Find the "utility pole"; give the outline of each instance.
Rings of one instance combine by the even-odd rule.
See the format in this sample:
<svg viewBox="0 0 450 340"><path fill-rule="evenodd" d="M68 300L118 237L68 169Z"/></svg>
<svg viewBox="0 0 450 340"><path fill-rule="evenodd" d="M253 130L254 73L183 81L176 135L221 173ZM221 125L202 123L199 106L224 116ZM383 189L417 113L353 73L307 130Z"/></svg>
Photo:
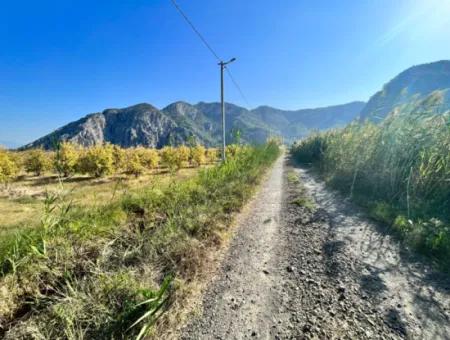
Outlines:
<svg viewBox="0 0 450 340"><path fill-rule="evenodd" d="M226 153L225 155L226 147L226 142L225 121L225 112L224 91L224 72L226 65L231 63L235 61L236 59L237 58L233 58L226 62L221 61L217 64L220 65L221 75L221 103L222 125L222 161L225 162L226 160Z"/></svg>

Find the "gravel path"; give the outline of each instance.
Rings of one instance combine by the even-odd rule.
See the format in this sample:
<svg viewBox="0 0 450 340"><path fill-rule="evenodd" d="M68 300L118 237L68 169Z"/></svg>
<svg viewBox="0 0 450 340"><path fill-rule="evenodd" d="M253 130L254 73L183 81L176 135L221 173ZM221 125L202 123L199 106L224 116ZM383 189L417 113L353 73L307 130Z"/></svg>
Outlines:
<svg viewBox="0 0 450 340"><path fill-rule="evenodd" d="M425 266L406 257L394 242L339 196L328 191L305 170L292 167L285 158L280 157L258 194L238 220L238 229L219 270L203 297L203 312L191 321L182 331L181 339L403 339L450 339L449 313L450 301L450 282Z"/></svg>

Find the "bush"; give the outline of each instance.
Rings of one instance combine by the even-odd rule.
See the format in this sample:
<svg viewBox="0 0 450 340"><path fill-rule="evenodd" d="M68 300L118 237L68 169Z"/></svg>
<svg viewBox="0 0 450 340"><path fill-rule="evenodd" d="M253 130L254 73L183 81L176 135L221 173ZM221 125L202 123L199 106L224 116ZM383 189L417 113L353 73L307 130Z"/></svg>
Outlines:
<svg viewBox="0 0 450 340"><path fill-rule="evenodd" d="M218 149L214 148L208 148L206 151L206 161L209 163L213 163L217 162L219 154Z"/></svg>
<svg viewBox="0 0 450 340"><path fill-rule="evenodd" d="M119 146L113 144L112 148L112 152L113 164L114 172L119 173L125 170L126 166L126 151Z"/></svg>
<svg viewBox="0 0 450 340"><path fill-rule="evenodd" d="M206 162L206 150L203 146L199 145L196 146L191 148L190 151L190 160L192 165L196 166L200 166Z"/></svg>
<svg viewBox="0 0 450 340"><path fill-rule="evenodd" d="M50 170L52 165L52 161L50 155L50 153L46 153L43 149L34 149L33 150L27 151L24 156L24 167L26 171L30 173L34 173L36 176L40 176L44 172Z"/></svg>
<svg viewBox="0 0 450 340"><path fill-rule="evenodd" d="M159 162L160 158L157 150L148 148L141 147L137 148L136 148L135 152L137 152L139 156L140 160L140 162L145 168L150 169L154 169L158 167Z"/></svg>
<svg viewBox="0 0 450 340"><path fill-rule="evenodd" d="M71 175L75 172L79 156L79 151L77 147L73 144L69 142L62 142L57 145L55 154L54 167L57 172L65 177L67 177Z"/></svg>
<svg viewBox="0 0 450 340"><path fill-rule="evenodd" d="M4 150L0 149L0 183L5 184L6 184L11 181L17 176L19 169L18 165L16 163L10 153Z"/></svg>
<svg viewBox="0 0 450 340"><path fill-rule="evenodd" d="M177 168L179 169L183 167L187 167L189 165L190 151L189 147L183 145L176 148L176 156Z"/></svg>
<svg viewBox="0 0 450 340"><path fill-rule="evenodd" d="M141 174L145 172L145 168L143 164L142 163L139 150L136 148L131 148L126 150L125 159L125 173L129 175L133 175L136 177L140 176Z"/></svg>
<svg viewBox="0 0 450 340"><path fill-rule="evenodd" d="M179 163L180 165L179 159L176 148L170 146L166 146L160 150L160 153L162 164L169 169L170 173L176 171L180 168Z"/></svg>
<svg viewBox="0 0 450 340"><path fill-rule="evenodd" d="M113 147L108 144L103 146L97 145L84 150L81 156L79 157L77 167L78 171L89 174L95 177L101 177L112 173L114 169Z"/></svg>

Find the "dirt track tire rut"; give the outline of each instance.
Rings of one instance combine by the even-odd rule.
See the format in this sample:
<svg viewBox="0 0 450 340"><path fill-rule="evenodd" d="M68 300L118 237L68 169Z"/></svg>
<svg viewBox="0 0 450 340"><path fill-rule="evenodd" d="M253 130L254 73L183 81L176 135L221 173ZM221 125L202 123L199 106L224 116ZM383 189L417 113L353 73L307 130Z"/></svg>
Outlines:
<svg viewBox="0 0 450 340"><path fill-rule="evenodd" d="M379 268L352 250L352 239L339 228L353 212L345 210L336 213L335 208L340 198L336 196L326 196L327 191L316 182L313 177L303 170L292 167L287 159L280 158L271 171L270 175L244 214L238 218L237 232L218 272L203 297L203 311L183 329L181 339L400 339L404 338L425 339L448 338L448 325L442 324L448 316L449 293L446 279L441 284L442 303L436 305L440 312L437 324L433 326L433 320L419 320L412 314L405 318L404 301L400 299L386 302L392 295L383 278L374 274ZM370 223L358 219L353 221L374 228ZM293 173L301 179L299 184L292 180ZM317 202L311 204L304 203L310 199Z"/></svg>

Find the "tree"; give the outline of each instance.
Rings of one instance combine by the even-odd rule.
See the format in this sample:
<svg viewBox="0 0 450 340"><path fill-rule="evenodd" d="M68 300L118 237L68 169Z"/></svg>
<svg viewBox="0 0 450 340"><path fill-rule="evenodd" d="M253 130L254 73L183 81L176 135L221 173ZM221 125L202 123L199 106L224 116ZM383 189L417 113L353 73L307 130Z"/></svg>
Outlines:
<svg viewBox="0 0 450 340"><path fill-rule="evenodd" d="M14 162L13 158L10 153L4 150L0 149L0 183L6 184L17 176L19 169L18 165Z"/></svg>
<svg viewBox="0 0 450 340"><path fill-rule="evenodd" d="M136 153L137 152L140 158L140 161L143 166L149 169L153 169L157 167L159 163L160 157L157 151L158 150L148 148L140 147L136 149Z"/></svg>
<svg viewBox="0 0 450 340"><path fill-rule="evenodd" d="M57 144L56 149L54 164L55 169L61 176L61 174L65 177L67 177L74 173L76 168L78 159L79 157L79 153L75 145L69 142L62 142Z"/></svg>
<svg viewBox="0 0 450 340"><path fill-rule="evenodd" d="M117 145L113 145L112 147L112 151L113 163L114 172L119 173L124 170L125 170L126 164L126 152L124 149Z"/></svg>
<svg viewBox="0 0 450 340"><path fill-rule="evenodd" d="M126 159L125 166L125 173L129 175L133 175L136 177L140 176L145 170L145 168L141 162L141 158L140 157L139 152L140 151L135 148L131 148L126 150L125 161Z"/></svg>
<svg viewBox="0 0 450 340"><path fill-rule="evenodd" d="M101 177L109 174L113 172L113 150L112 145L108 144L103 146L98 145L91 147L84 151L83 155L79 158L78 167L79 171L83 173L87 173L95 177Z"/></svg>
<svg viewBox="0 0 450 340"><path fill-rule="evenodd" d="M191 154L190 155L191 163L195 166L199 166L205 163L206 159L205 153L206 151L204 147L200 145L195 146L190 149Z"/></svg>
<svg viewBox="0 0 450 340"><path fill-rule="evenodd" d="M177 159L178 158L177 154L177 150L173 147L169 146L166 146L160 150L160 153L162 164L168 168L170 172L173 172L178 170L179 169L178 165L179 163Z"/></svg>
<svg viewBox="0 0 450 340"><path fill-rule="evenodd" d="M178 169L184 167L188 166L189 163L190 151L189 147L182 145L176 149L176 157L177 165Z"/></svg>
<svg viewBox="0 0 450 340"><path fill-rule="evenodd" d="M207 162L211 163L215 163L217 161L218 157L218 150L215 148L208 148L206 151L206 158Z"/></svg>
<svg viewBox="0 0 450 340"><path fill-rule="evenodd" d="M51 158L49 153L46 153L43 149L37 148L39 149L34 149L29 151L25 153L24 164L25 172L33 173L37 176L39 176L44 172L50 169L52 164Z"/></svg>

